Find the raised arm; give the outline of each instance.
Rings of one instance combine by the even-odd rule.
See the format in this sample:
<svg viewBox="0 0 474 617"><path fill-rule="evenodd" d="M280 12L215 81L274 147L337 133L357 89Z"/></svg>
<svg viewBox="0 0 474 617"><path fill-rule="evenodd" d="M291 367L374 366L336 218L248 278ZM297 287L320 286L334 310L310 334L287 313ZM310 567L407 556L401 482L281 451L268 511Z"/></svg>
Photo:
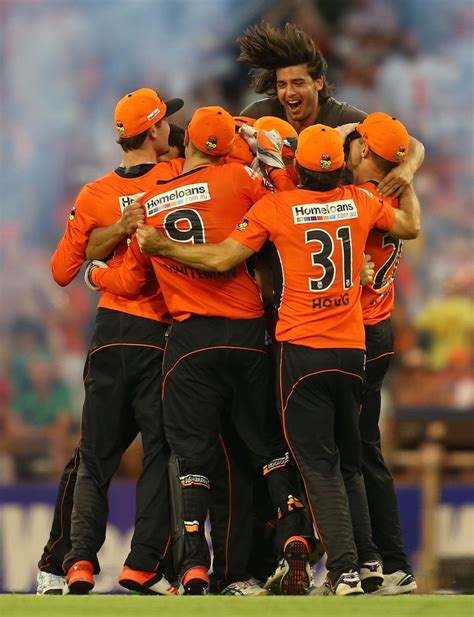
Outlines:
<svg viewBox="0 0 474 617"><path fill-rule="evenodd" d="M423 144L410 135L408 153L405 160L387 174L380 182L378 186L379 192L383 195L392 195L393 197L400 196L404 190L413 182L414 175L423 163L425 151Z"/></svg>
<svg viewBox="0 0 474 617"><path fill-rule="evenodd" d="M395 218L393 226L389 231L390 235L402 239L414 239L419 235L420 229L420 204L412 182L403 192L400 197L399 203L399 207L395 212Z"/></svg>
<svg viewBox="0 0 474 617"><path fill-rule="evenodd" d="M247 259L254 254L253 250L230 238L216 244L192 244L175 242L168 239L154 227L140 224L136 234L137 240L141 251L150 255L158 255L172 259L194 268L208 271L225 272Z"/></svg>

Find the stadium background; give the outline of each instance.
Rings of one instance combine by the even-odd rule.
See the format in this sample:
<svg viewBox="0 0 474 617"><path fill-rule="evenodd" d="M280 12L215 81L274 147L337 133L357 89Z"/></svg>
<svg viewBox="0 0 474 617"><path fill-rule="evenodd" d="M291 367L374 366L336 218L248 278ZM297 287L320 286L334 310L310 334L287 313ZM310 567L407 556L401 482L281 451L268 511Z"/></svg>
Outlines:
<svg viewBox="0 0 474 617"><path fill-rule="evenodd" d="M120 159L112 122L113 105L124 93L145 85L158 88L163 97L181 96L186 107L172 119L184 126L197 106L219 103L235 114L257 96L250 90L246 67L238 66L236 38L245 26L263 19L277 25L291 20L314 37L329 62L328 80L336 85L336 97L370 112L380 110L398 116L426 147L426 160L415 181L423 210L423 231L418 241L406 244L398 273L396 310L397 354L384 394L385 447L398 483L407 544L424 590L472 591L474 554L473 385L472 214L474 145L473 132L473 48L474 6L469 0L0 0L1 105L0 306L0 591L27 591L33 588L36 563L48 535L57 480L77 441L82 401L82 367L94 320L96 297L87 290L80 278L66 289L55 286L50 274L50 259L81 185L116 167ZM140 445L135 443L125 457L111 493L111 522L101 558L104 567L97 586L99 592L113 589L129 540L133 509L133 483L140 466Z"/></svg>

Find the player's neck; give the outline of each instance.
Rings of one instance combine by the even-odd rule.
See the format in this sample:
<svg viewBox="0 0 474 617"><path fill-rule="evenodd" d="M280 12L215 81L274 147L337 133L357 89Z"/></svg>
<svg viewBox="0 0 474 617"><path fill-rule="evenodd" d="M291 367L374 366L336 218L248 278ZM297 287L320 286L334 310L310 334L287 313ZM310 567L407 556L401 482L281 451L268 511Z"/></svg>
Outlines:
<svg viewBox="0 0 474 617"><path fill-rule="evenodd" d="M153 148L147 148L143 147L136 150L129 151L123 153L122 160L120 166L123 167L130 167L143 164L150 163L156 164L158 162L158 158L156 153Z"/></svg>
<svg viewBox="0 0 474 617"><path fill-rule="evenodd" d="M183 173L190 171L198 167L207 166L213 166L221 164L221 157L211 157L201 156L198 154L190 154L189 156L187 152L183 169Z"/></svg>
<svg viewBox="0 0 474 617"><path fill-rule="evenodd" d="M353 171L354 179L356 184L362 184L366 182L371 181L379 182L384 178L384 173L371 164L366 165L361 165L358 169Z"/></svg>

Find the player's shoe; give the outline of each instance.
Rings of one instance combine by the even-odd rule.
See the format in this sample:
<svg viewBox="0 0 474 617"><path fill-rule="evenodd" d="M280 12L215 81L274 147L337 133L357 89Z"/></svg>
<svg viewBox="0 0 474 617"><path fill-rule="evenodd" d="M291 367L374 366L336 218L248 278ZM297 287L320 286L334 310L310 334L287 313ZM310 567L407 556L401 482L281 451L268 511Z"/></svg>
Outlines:
<svg viewBox="0 0 474 617"><path fill-rule="evenodd" d="M66 576L68 589L71 594L82 595L88 594L92 590L95 585L93 574L94 572L94 568L91 562L85 560L81 560L74 563L69 569Z"/></svg>
<svg viewBox="0 0 474 617"><path fill-rule="evenodd" d="M264 585L264 589L271 591L274 595L306 595L311 587L313 579L309 559L310 548L308 543L302 536L293 536L287 540L284 547L283 556L278 565L274 573L269 577Z"/></svg>
<svg viewBox="0 0 474 617"><path fill-rule="evenodd" d="M334 585L331 585L328 579L319 587L315 587L310 590L308 595L319 595L324 596L335 595L342 596L358 594L364 594L359 574L355 572L350 572L341 574Z"/></svg>
<svg viewBox="0 0 474 617"><path fill-rule="evenodd" d="M119 584L126 589L146 595L179 595L179 589L172 585L161 572L150 572L135 570L124 565L121 573L118 579Z"/></svg>
<svg viewBox="0 0 474 617"><path fill-rule="evenodd" d="M203 566L197 566L189 569L184 575L182 582L184 593L184 595L207 595L209 588L209 578L207 569Z"/></svg>
<svg viewBox="0 0 474 617"><path fill-rule="evenodd" d="M390 574L385 574L383 583L377 590L373 592L373 595L398 595L416 592L417 588L417 584L413 574L400 570Z"/></svg>
<svg viewBox="0 0 474 617"><path fill-rule="evenodd" d="M37 575L37 588L36 595L62 595L67 592L66 577L53 574L43 571L39 571Z"/></svg>
<svg viewBox="0 0 474 617"><path fill-rule="evenodd" d="M237 581L229 584L221 591L221 595L238 596L261 596L268 595L269 591L263 588L255 578L252 577L247 580L243 581Z"/></svg>
<svg viewBox="0 0 474 617"><path fill-rule="evenodd" d="M360 568L360 578L363 589L365 593L373 593L383 584L384 580L383 567L381 562L374 560L368 561L362 564Z"/></svg>

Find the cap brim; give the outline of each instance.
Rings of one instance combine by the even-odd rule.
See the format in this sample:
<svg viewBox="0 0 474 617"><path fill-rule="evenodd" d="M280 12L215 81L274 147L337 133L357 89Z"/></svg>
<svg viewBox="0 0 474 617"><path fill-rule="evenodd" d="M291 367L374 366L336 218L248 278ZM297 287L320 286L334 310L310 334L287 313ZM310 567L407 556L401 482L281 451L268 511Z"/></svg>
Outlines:
<svg viewBox="0 0 474 617"><path fill-rule="evenodd" d="M175 113L180 110L183 106L184 105L184 101L183 100L178 98L175 98L165 102L167 110L164 117L167 117Z"/></svg>

